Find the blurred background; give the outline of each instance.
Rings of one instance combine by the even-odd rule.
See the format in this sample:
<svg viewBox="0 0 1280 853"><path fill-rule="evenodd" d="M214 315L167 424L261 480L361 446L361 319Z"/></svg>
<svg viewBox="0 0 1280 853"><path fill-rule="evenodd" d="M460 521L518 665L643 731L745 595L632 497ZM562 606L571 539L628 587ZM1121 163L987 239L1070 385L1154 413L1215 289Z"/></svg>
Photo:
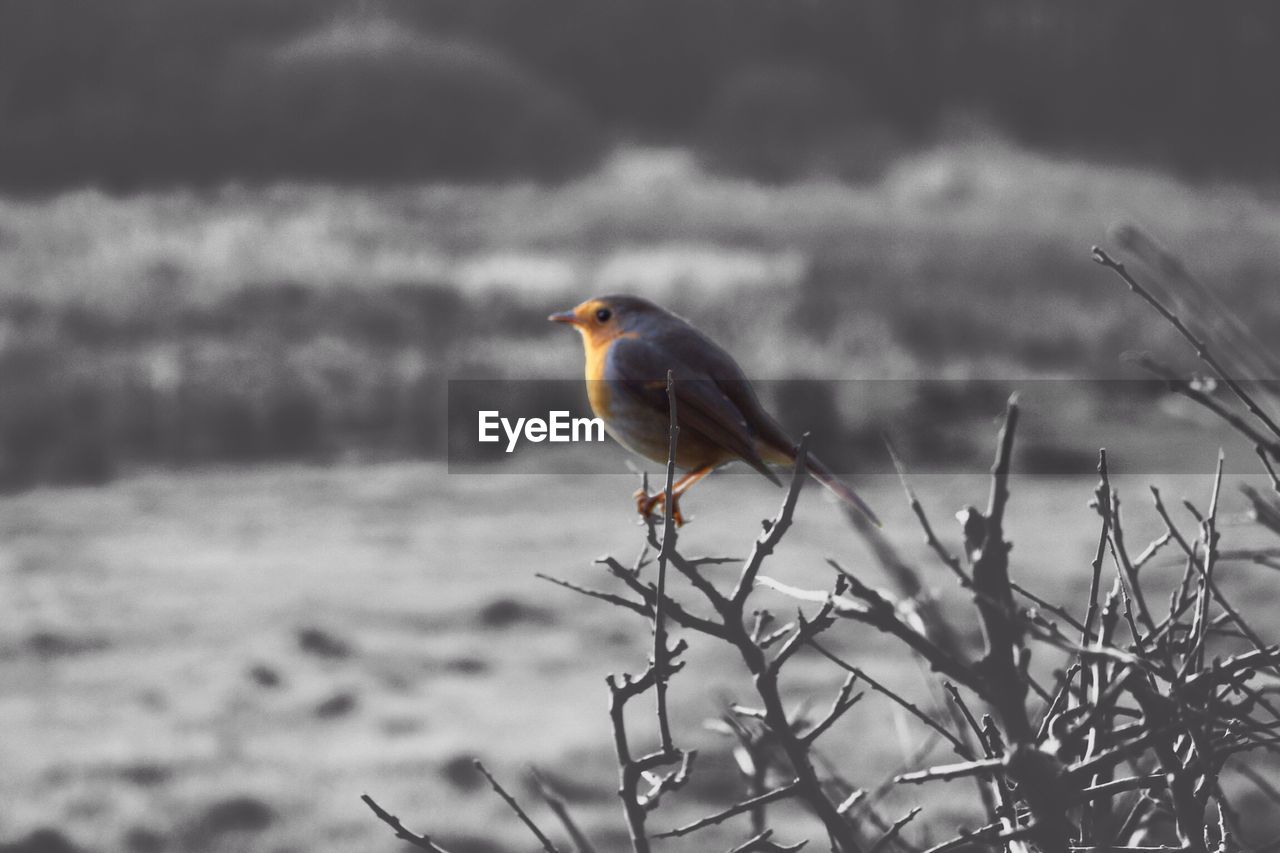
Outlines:
<svg viewBox="0 0 1280 853"><path fill-rule="evenodd" d="M642 664L646 637L532 579L637 544L622 453L600 451L598 477L567 476L536 460L449 474L448 381L572 379L582 371L579 342L543 318L598 292L634 291L692 318L762 380L905 380L876 396L857 382L769 386L768 400L843 470L868 473L867 491L909 551L920 538L885 471L880 430L910 426L907 463L989 460L991 424L1008 390L991 380L1074 380L1071 405L1028 410L1026 470L1088 471L1102 424L1129 440L1129 471L1181 473L1161 460L1200 452L1208 471L1221 435L1147 386L1098 382L1144 376L1120 356L1146 349L1179 366L1191 355L1088 256L1091 244L1134 245L1134 222L1176 253L1265 342L1280 336L1280 110L1280 6L1242 1L1226 12L1199 2L631 0L0 0L0 491L0 835L2 851L397 849L356 799L365 789L460 853L529 847L464 761L475 751L512 779L532 760L558 773L607 851L619 845L601 674ZM1020 508L1030 575L1065 590L1091 551L1087 482L1068 494L1053 478L1028 481ZM734 486L710 482L689 544L739 555L777 494L754 482L736 516ZM856 546L831 509L813 500L812 516L797 528L796 565ZM956 474L927 479L941 518L984 494L981 481ZM712 750L688 808L733 798L733 767ZM715 697L687 696L685 722L718 713ZM902 757L891 737L871 766L890 770ZM1138 388L1151 407L1117 409Z"/></svg>

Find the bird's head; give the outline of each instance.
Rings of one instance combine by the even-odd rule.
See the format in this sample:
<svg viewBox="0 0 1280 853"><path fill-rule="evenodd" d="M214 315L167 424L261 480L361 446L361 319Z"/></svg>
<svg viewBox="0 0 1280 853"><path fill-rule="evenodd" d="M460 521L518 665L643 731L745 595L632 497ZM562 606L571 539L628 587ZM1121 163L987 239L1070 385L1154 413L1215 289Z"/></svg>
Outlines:
<svg viewBox="0 0 1280 853"><path fill-rule="evenodd" d="M639 332L646 323L665 314L662 310L652 303L638 297L626 295L613 295L588 299L570 310L549 315L550 321L571 325L581 333L587 346L600 346L622 335Z"/></svg>

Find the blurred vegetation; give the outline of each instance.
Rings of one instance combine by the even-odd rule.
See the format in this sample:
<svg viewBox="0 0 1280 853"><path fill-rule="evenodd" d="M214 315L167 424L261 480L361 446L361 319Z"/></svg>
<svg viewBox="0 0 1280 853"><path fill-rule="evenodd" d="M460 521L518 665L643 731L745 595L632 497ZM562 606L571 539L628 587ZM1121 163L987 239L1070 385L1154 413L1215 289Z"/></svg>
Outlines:
<svg viewBox="0 0 1280 853"><path fill-rule="evenodd" d="M1008 389L990 380L1034 378L1111 379L1145 374L1120 364L1126 350L1169 351L1170 341L1086 257L1118 212L1137 209L1264 341L1280 335L1280 312L1267 295L1280 266L1274 241L1280 210L1240 187L1193 188L1158 172L1062 162L995 142L944 147L897 159L883 177L854 186L822 181L779 186L716 176L685 152L637 149L613 155L600 170L562 185L361 189L314 187L153 192L122 199L82 190L47 200L0 200L0 453L0 489L19 489L42 483L98 483L136 467L443 456L448 450L449 379L508 379L503 402L527 415L562 407L585 413L579 342L544 318L594 292L634 291L691 318L739 359L792 432L813 431L816 449L838 470L856 475L886 467L880 429L904 424L900 450L915 463L944 467L988 456L964 438L999 411ZM1096 400L1052 398L1053 422L1025 427L1020 468L1061 474L1092 467L1080 448L1104 416L1135 409L1134 385L1093 384ZM1167 426L1125 422L1125 436L1159 428L1168 447ZM908 380L886 383L840 382L868 378ZM528 379L570 380L555 388Z"/></svg>
<svg viewBox="0 0 1280 853"><path fill-rule="evenodd" d="M428 286L403 286L376 292L320 291L296 285L274 284L240 290L209 306L184 305L167 316L143 310L122 315L78 305L49 305L13 298L0 305L7 340L0 357L0 386L11 403L0 417L0 487L21 488L41 482L102 483L123 461L182 465L295 458L321 460L350 449L438 454L442 449L444 383L432 366L460 330L461 301L454 291Z"/></svg>
<svg viewBox="0 0 1280 853"><path fill-rule="evenodd" d="M775 181L818 172L854 179L874 172L886 153L947 132L958 113L975 114L1021 143L1048 149L1154 163L1197 175L1276 175L1280 116L1264 107L1280 96L1280 7L1265 0L1247 0L1223 10L1192 0L1114 0L945 3L938 0L827 0L785 4L767 0L541 0L391 0L357 3L346 0L50 0L0 6L0 187L31 191L93 183L114 188L288 178L365 181L436 179L493 180L516 176L553 180L589 169L612 138L701 146L714 166Z"/></svg>
<svg viewBox="0 0 1280 853"><path fill-rule="evenodd" d="M0 490L18 490L41 484L97 484L138 465L183 467L293 460L323 463L345 459L453 458L463 463L507 458L496 448L472 446L472 419L450 421L449 409L470 412L496 404L506 413L534 416L556 408L586 414L576 338L543 320L549 308L573 301L569 295L547 301L464 296L454 283L409 282L379 287L321 287L273 281L241 287L215 299L162 305L146 300L126 309L16 297L0 298L0 462ZM795 434L812 429L825 458L843 472L886 471L882 434L888 424L901 424L899 448L924 466L985 461L986 449L962 438L997 413L1011 387L998 376L1115 376L1118 352L1142 341L1125 310L1098 312L1096 293L1055 301L1022 283L1044 273L1044 256L1011 253L1003 277L960 269L964 284L953 299L946 296L952 279L934 275L914 289L882 265L865 287L849 286L866 274L857 255L833 255L812 266L794 287L753 298L754 316L691 313L751 369L765 367L767 378L809 379L757 383L767 404ZM1030 434L1021 467L1043 474L1089 471L1095 461L1066 440L1081 422L1100 416L1092 400L1113 393L1105 382L1065 384L1052 391L1058 414L1044 435ZM1161 391L1153 384L1118 388L1114 411ZM892 362L905 367L896 383L841 381L880 376ZM771 355L793 340L797 364L774 363ZM450 390L450 378L515 380L469 384ZM1082 265L1063 256L1059 276ZM1009 312L1025 320L1008 329ZM983 307L1007 305L998 315Z"/></svg>

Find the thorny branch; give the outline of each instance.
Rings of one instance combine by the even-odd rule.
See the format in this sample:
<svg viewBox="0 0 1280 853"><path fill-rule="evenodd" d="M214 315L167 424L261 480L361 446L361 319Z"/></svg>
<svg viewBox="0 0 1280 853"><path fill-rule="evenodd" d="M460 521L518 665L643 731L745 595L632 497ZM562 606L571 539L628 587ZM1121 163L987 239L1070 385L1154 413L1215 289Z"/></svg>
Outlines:
<svg viewBox="0 0 1280 853"><path fill-rule="evenodd" d="M970 594L985 643L980 655L965 649L962 631L937 608L921 609L929 588L885 540L871 549L898 584L897 596L879 591L832 559L836 580L829 590L804 590L762 574L792 524L804 478L808 436L797 449L795 470L778 513L765 523L730 590L724 590L705 570L726 560L682 556L674 525L674 467L678 437L672 379L669 375L670 429L663 530L650 518L640 559L630 568L607 556L598 562L623 590L593 589L549 576L552 583L652 621L655 645L643 673L608 677L620 797L634 853L650 853L652 838L678 838L749 815L752 830L733 851L791 851L804 845L773 842L766 809L800 804L820 821L835 853L870 853L927 846L907 838L921 810L916 806L891 823L878 816L866 789L851 784L817 751L865 697L854 689L862 683L948 743L960 762L903 771L896 782L915 786L970 778L980 783L988 822L930 847L927 853L942 853L975 844L1052 853L1099 850L1225 853L1247 846L1240 814L1224 793L1223 772L1234 772L1280 805L1280 790L1246 761L1254 750L1280 754L1280 708L1270 702L1280 675L1280 646L1268 645L1218 583L1216 568L1229 554L1220 547L1221 456L1205 513L1187 502L1195 533L1179 528L1155 487L1151 497L1164 531L1134 556L1129 548L1119 492L1108 477L1106 452L1101 452L1095 502L1101 528L1087 576L1091 590L1082 618L1014 581L1005 526L1019 408L1011 397L999 435L985 512L971 507L962 513L963 561L943 544L890 444L890 452L927 548ZM747 781L746 795L697 819L651 836L648 816L690 779L695 751L676 748L667 709L667 683L683 669L687 638L669 643L670 627L732 647L752 681L758 707L732 706L730 729L757 746L749 731L760 731L776 755ZM945 679L945 714L886 686L818 640L841 619L867 626L922 660ZM1115 272L1181 333L1256 419L1248 422L1193 385L1179 380L1174 389L1205 405L1250 439L1274 484L1280 431L1181 318L1100 249L1094 259ZM847 674L825 713L813 720L787 714L780 680L788 665L806 647L814 650ZM633 755L625 712L628 702L654 690L658 748L644 755ZM1182 552L1186 566L1168 591L1168 610L1157 611L1159 572L1142 570L1166 547ZM1068 655L1050 692L1040 689L1028 671L1034 644ZM748 605L761 587L789 597L804 607L786 625ZM418 849L447 853L429 837L412 832L366 796L365 803L397 836ZM592 848L560 801L542 782L537 787L580 853ZM490 783L550 853L557 847L491 776ZM667 583L672 568L698 596L691 604ZM646 554L657 552L657 578L645 581ZM966 694L990 707L991 715L974 714ZM1174 832L1160 834L1163 815L1172 816ZM1034 692L1044 700L1033 716Z"/></svg>
<svg viewBox="0 0 1280 853"><path fill-rule="evenodd" d="M596 853L594 846L582 831L570 813L566 802L553 783L536 768L530 768L530 780L539 795L555 815L565 829L578 853Z"/></svg>
<svg viewBox="0 0 1280 853"><path fill-rule="evenodd" d="M1165 305L1131 275L1123 264L1114 260L1105 250L1095 246L1092 251L1095 262L1111 270L1123 280L1131 290L1150 305L1192 345L1197 355L1227 386L1253 416L1259 420L1274 437L1280 440L1280 426L1241 385L1230 373L1211 350L1205 340L1195 335L1179 315Z"/></svg>
<svg viewBox="0 0 1280 853"><path fill-rule="evenodd" d="M473 765L486 779L494 790L525 825L537 839L546 853L561 853L555 845L529 816L519 804L516 799L501 786L480 760L473 760Z"/></svg>
<svg viewBox="0 0 1280 853"><path fill-rule="evenodd" d="M676 548L674 482L679 428L677 421L677 403L673 372L669 370L665 379L669 410L669 444L664 493L664 518L662 543L657 557L658 574L653 603L653 658L656 677L655 683L656 711L662 752L669 753L674 750L667 706L666 625L664 616L667 569L671 554Z"/></svg>
<svg viewBox="0 0 1280 853"><path fill-rule="evenodd" d="M449 853L445 849L434 842L429 836L416 834L404 827L399 818L391 814L384 809L366 793L360 797L378 819L389 826L397 837L415 847L435 853Z"/></svg>

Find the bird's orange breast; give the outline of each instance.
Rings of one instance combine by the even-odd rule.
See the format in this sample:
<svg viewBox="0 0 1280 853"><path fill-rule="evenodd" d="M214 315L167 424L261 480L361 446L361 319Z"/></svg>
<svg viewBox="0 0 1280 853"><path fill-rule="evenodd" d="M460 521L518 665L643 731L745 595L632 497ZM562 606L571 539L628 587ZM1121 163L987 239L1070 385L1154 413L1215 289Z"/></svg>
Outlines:
<svg viewBox="0 0 1280 853"><path fill-rule="evenodd" d="M607 432L623 446L642 456L658 462L666 462L669 446L669 415L645 400L611 394L611 380L643 381L660 394L666 382L659 378L618 377L615 364L612 374L608 360L612 346L620 339L640 337L635 331L602 339L584 336L586 356L585 374L589 401L594 414L603 420ZM717 465L732 460L732 454L691 430L682 434L677 449L677 467L687 470Z"/></svg>
<svg viewBox="0 0 1280 853"><path fill-rule="evenodd" d="M622 338L633 338L638 337L635 332L607 336L584 336L585 359L585 377L587 384L589 402L595 415L607 421L611 420L610 394L606 377L606 364L610 349L616 341Z"/></svg>

